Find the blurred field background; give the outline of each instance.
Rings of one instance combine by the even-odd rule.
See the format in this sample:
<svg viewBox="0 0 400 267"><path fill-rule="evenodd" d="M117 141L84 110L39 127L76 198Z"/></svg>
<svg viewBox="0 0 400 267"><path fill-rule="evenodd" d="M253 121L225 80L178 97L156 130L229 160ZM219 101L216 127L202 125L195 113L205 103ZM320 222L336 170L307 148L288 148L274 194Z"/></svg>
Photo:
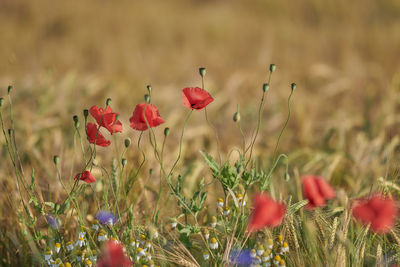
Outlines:
<svg viewBox="0 0 400 267"><path fill-rule="evenodd" d="M355 197L364 192L382 176L397 182L398 137L400 122L399 110L400 70L400 2L395 0L333 1L206 0L100 1L23 1L1 0L0 5L0 78L1 96L5 96L8 84L14 85L13 98L17 132L17 141L27 172L34 166L44 198L59 198L56 188L61 188L56 178L52 159L53 155L60 155L64 179L68 179L72 161L73 116L94 105L103 105L107 96L112 98L112 108L119 113L124 126L123 136L137 142L137 135L127 124L136 103L143 101L147 83L153 86L153 103L159 107L161 115L167 122L162 126L171 128L171 137L167 143L172 163L177 153L177 142L184 116L180 88L201 85L198 67L207 67L205 86L217 100L208 108L211 120L217 127L224 159L228 150L241 144L240 134L232 120L236 104L240 105L242 123L249 141L256 122L257 107L260 100L262 83L266 82L269 63L275 63L278 69L273 75L263 116L263 125L255 149L262 165L269 165L267 158L271 155L278 135L287 115L286 101L290 91L290 82L297 82L297 88L293 98L292 115L288 128L281 141L280 151L289 154L292 174L315 173L324 175L338 188L342 188ZM203 113L199 112L190 120L184 146L186 163L194 165L193 176L198 176L205 169L198 150L205 150L216 156L216 145L213 131L205 122ZM3 139L0 179L2 192L16 192L16 187ZM9 214L11 208L15 209L16 194L3 194L0 215L2 228L12 225L14 220ZM138 150L133 147L127 154L130 167L135 168L139 160ZM76 157L74 166L82 167ZM105 149L100 156L107 158ZM162 135L162 127L156 131ZM122 146L123 138L118 137Z"/></svg>

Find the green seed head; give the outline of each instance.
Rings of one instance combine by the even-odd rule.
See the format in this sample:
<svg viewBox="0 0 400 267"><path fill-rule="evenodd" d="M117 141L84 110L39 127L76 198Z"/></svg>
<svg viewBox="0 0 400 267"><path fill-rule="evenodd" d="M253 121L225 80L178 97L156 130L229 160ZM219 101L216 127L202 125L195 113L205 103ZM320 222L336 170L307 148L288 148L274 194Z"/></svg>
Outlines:
<svg viewBox="0 0 400 267"><path fill-rule="evenodd" d="M164 130L164 136L167 137L168 136L170 132L170 128L166 127Z"/></svg>
<svg viewBox="0 0 400 267"><path fill-rule="evenodd" d="M124 144L127 149L131 144L131 139L130 138L126 138L124 141Z"/></svg>
<svg viewBox="0 0 400 267"><path fill-rule="evenodd" d="M127 159L124 158L121 160L122 166L126 166L127 162Z"/></svg>
<svg viewBox="0 0 400 267"><path fill-rule="evenodd" d="M269 72L274 72L276 69L276 65L274 64L270 64L269 70L271 71Z"/></svg>
<svg viewBox="0 0 400 267"><path fill-rule="evenodd" d="M10 94L10 93L13 88L10 84L8 87L8 94Z"/></svg>
<svg viewBox="0 0 400 267"><path fill-rule="evenodd" d="M203 78L206 74L206 68L202 67L200 68L199 69L199 73Z"/></svg>
<svg viewBox="0 0 400 267"><path fill-rule="evenodd" d="M87 118L89 113L88 109L84 109L83 112L84 117Z"/></svg>
<svg viewBox="0 0 400 267"><path fill-rule="evenodd" d="M53 161L55 165L58 165L60 160L59 156L55 155L53 158Z"/></svg>
<svg viewBox="0 0 400 267"><path fill-rule="evenodd" d="M293 92L296 88L296 85L297 84L293 83L291 85L291 89Z"/></svg>
<svg viewBox="0 0 400 267"><path fill-rule="evenodd" d="M264 83L262 87L263 92L265 92L269 90L269 84L268 83Z"/></svg>

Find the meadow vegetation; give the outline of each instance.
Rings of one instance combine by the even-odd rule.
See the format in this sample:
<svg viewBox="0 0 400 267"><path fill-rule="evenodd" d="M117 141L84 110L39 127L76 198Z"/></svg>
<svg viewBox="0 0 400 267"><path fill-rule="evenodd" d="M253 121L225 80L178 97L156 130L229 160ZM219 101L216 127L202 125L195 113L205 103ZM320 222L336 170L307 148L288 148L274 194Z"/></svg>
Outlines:
<svg viewBox="0 0 400 267"><path fill-rule="evenodd" d="M365 213L369 206L356 200L366 197L383 196L388 197L375 205L387 210L386 200L399 198L399 139L400 39L400 4L393 0L355 2L343 1L211 1L96 1L58 2L43 0L32 2L4 0L0 4L0 87L2 127L0 173L0 266L41 266L61 264L113 266L110 262L117 255L122 266L138 265L187 266L256 266L254 254L264 263L279 266L392 266L400 263L400 234L397 217L389 210L383 217L396 219L394 226L387 218L375 223ZM208 101L193 104L190 93L181 89L193 87L204 88L211 95L200 95ZM272 217L256 220L257 208L267 207ZM323 203L311 193L314 189L321 192Z"/></svg>

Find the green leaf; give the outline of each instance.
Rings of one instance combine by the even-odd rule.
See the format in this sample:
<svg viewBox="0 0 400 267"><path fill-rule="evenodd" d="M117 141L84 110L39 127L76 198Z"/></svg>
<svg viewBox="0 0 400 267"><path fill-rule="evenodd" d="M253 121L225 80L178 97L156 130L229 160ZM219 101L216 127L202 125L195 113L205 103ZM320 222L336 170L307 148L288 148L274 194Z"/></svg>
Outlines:
<svg viewBox="0 0 400 267"><path fill-rule="evenodd" d="M220 167L218 163L208 154L201 151L200 152L204 158L206 162L214 174L215 175L219 173L220 169Z"/></svg>

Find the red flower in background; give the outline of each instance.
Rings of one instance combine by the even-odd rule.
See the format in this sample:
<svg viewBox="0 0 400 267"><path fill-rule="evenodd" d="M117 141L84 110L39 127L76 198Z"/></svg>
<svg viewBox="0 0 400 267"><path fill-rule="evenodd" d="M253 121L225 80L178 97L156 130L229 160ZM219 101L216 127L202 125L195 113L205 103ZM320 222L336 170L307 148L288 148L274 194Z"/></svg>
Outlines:
<svg viewBox="0 0 400 267"><path fill-rule="evenodd" d="M327 199L333 199L336 195L334 190L325 179L319 176L307 175L308 176L303 176L302 180L303 188L304 193L309 202L306 206L306 209L312 209L318 207L324 206Z"/></svg>
<svg viewBox="0 0 400 267"><path fill-rule="evenodd" d="M118 242L111 240L107 242L103 248L103 251L99 260L97 263L97 267L128 267L132 266L132 262L130 260L124 253L122 245L121 246Z"/></svg>
<svg viewBox="0 0 400 267"><path fill-rule="evenodd" d="M286 208L285 204L278 202L274 200L267 194L257 194L254 199L255 204L255 208L253 212L249 223L247 229L251 232L257 231L265 227L275 227L281 224L283 220L284 216L286 212Z"/></svg>
<svg viewBox="0 0 400 267"><path fill-rule="evenodd" d="M162 119L156 106L152 105L153 104L141 103L143 104L138 104L135 108L132 115L129 120L130 120L130 126L135 130L143 131L148 129L148 127L146 123L146 119L148 124L151 128L152 128L164 123L164 120ZM143 116L144 114L145 112L145 117Z"/></svg>
<svg viewBox="0 0 400 267"><path fill-rule="evenodd" d="M74 178L74 180L80 179L81 180L87 183L92 183L96 182L96 180L94 176L88 171L87 170L82 173L78 173Z"/></svg>
<svg viewBox="0 0 400 267"><path fill-rule="evenodd" d="M94 144L96 140L96 145L103 146L101 147L106 147L110 145L111 142L108 140L104 138L104 137L98 129L96 125L92 123L87 123L86 130L90 143Z"/></svg>
<svg viewBox="0 0 400 267"><path fill-rule="evenodd" d="M118 120L117 122L116 120L116 116L120 114L118 113L113 112L110 106L107 107L105 111L101 108L99 108L95 105L90 108L90 113L95 119L99 125L105 128L112 134L118 132L122 132L122 123Z"/></svg>
<svg viewBox="0 0 400 267"><path fill-rule="evenodd" d="M398 215L398 209L395 200L377 194L369 199L358 200L353 208L352 212L354 217L360 221L365 224L371 224L370 226L373 231L379 233L385 233L389 231L394 225Z"/></svg>
<svg viewBox="0 0 400 267"><path fill-rule="evenodd" d="M192 109L200 110L202 109L212 102L214 99L208 92L201 88L197 87L190 87L188 88L183 88L182 91L182 100L184 105Z"/></svg>

